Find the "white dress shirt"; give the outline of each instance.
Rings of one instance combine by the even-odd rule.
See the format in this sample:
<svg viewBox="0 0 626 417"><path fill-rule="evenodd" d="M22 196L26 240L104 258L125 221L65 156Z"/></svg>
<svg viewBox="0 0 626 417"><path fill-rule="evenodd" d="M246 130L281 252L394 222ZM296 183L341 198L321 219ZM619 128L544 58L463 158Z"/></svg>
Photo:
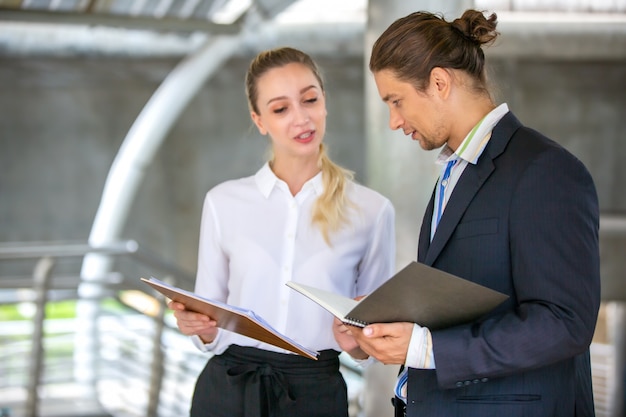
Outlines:
<svg viewBox="0 0 626 417"><path fill-rule="evenodd" d="M340 350L332 334L333 315L284 284L291 280L351 297L368 294L393 275L395 264L395 211L390 201L378 193L353 182L347 183L346 196L356 207L347 211L350 223L330 234L331 246L326 243L318 226L312 224L312 209L317 197L324 191L321 172L305 183L300 192L292 196L285 182L277 178L267 163L253 176L229 181L218 185L206 194L202 215L195 291L200 295L254 311L278 331L306 347L314 350L333 349ZM219 354L231 344L250 346L283 353L291 352L219 328L218 337L211 344L202 345L197 337L194 342L200 349Z"/></svg>

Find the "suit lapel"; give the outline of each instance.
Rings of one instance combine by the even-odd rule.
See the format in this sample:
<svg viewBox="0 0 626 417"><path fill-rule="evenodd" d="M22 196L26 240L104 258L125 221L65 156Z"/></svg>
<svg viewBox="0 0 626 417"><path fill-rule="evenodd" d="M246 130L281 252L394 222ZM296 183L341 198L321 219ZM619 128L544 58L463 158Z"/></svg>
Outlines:
<svg viewBox="0 0 626 417"><path fill-rule="evenodd" d="M430 239L432 218L434 211L434 202L435 196L436 184L426 209L422 222L418 243L418 262L425 263L425 259L430 245Z"/></svg>
<svg viewBox="0 0 626 417"><path fill-rule="evenodd" d="M478 191L494 169L493 161L489 158L481 158L480 162L476 165L468 164L455 187L444 211L426 255L425 263L431 266L451 236L465 211Z"/></svg>
<svg viewBox="0 0 626 417"><path fill-rule="evenodd" d="M430 226L434 209L434 193L429 203L422 224L418 248L418 260L428 265L433 265L439 255L452 235L467 208L484 183L495 169L494 159L504 151L512 135L521 125L521 124L510 111L500 121L493 130L491 139L476 165L468 164L453 191L442 216L432 241L430 241Z"/></svg>

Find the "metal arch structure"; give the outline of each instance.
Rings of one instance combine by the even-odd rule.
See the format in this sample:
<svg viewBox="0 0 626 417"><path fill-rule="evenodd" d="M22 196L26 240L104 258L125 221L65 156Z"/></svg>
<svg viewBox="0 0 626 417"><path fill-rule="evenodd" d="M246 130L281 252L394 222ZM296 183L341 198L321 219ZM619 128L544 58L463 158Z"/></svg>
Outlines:
<svg viewBox="0 0 626 417"><path fill-rule="evenodd" d="M147 169L174 123L202 85L237 48L241 41L241 35L236 37L221 37L211 40L195 54L182 61L166 78L154 93L133 124L123 142L109 172L89 238L89 244L97 248L119 239L133 201ZM81 282L78 288L77 318L78 322L76 350L76 376L79 381L93 383L95 379L94 364L97 347L97 320L99 309L98 303L90 300L97 300L103 290L102 281L112 267L113 258L105 254L91 253L85 256L80 273Z"/></svg>
<svg viewBox="0 0 626 417"><path fill-rule="evenodd" d="M133 201L147 169L175 122L206 81L232 56L245 44L248 37L256 36L264 22L270 20L294 1L288 0L257 0L246 12L241 32L236 35L223 35L212 37L196 52L182 60L165 79L148 101L129 130L113 162L106 180L101 199L89 237L89 244L95 248L118 240L125 224ZM104 279L111 270L113 258L103 253L89 253L84 257L81 269L81 282L78 288L79 301L77 305L77 328L75 350L75 377L95 394L95 365L98 338L97 325L99 306L95 300L102 294Z"/></svg>

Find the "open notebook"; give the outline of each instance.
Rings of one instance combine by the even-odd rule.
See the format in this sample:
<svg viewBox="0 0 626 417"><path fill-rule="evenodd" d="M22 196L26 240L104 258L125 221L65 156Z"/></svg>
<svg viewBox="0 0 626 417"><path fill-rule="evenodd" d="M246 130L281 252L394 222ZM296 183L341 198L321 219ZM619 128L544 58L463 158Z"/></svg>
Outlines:
<svg viewBox="0 0 626 417"><path fill-rule="evenodd" d="M150 280L142 277L141 280L170 299L182 303L189 310L207 315L216 320L218 327L267 343L316 360L318 353L299 344L276 330L262 318L250 310L244 309L217 301L202 297L194 293L173 286L151 276Z"/></svg>
<svg viewBox="0 0 626 417"><path fill-rule="evenodd" d="M509 296L418 262L412 262L371 293L359 301L317 288L290 281L285 284L309 298L347 324L362 327L372 323L413 322L433 330L452 326L472 321L479 318L492 310L508 298Z"/></svg>

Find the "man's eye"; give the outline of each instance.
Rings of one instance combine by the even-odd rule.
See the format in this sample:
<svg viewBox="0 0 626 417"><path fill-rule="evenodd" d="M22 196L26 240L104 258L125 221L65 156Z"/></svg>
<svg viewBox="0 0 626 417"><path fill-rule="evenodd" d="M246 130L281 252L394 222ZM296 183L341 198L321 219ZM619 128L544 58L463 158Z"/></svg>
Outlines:
<svg viewBox="0 0 626 417"><path fill-rule="evenodd" d="M397 100L392 101L393 106L398 107L400 103L400 100L399 99Z"/></svg>

